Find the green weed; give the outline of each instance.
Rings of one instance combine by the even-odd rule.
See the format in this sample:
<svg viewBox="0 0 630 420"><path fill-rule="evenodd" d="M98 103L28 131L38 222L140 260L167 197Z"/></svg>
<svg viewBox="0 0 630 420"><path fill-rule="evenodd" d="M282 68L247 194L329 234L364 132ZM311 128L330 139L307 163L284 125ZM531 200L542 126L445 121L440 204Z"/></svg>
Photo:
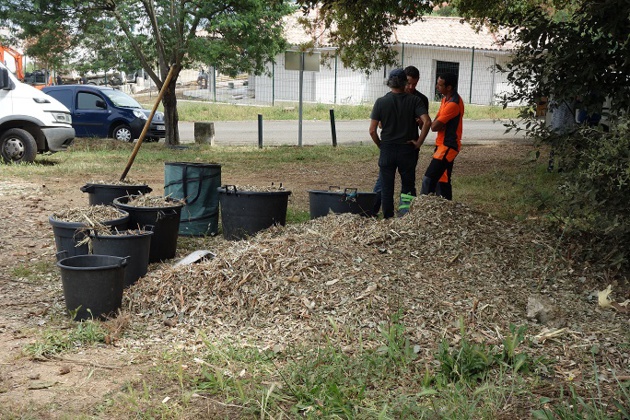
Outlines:
<svg viewBox="0 0 630 420"><path fill-rule="evenodd" d="M31 281L36 279L40 276L48 274L52 271L52 261L44 260L37 261L33 261L26 263L22 263L17 265L11 269L11 273L12 277L25 279Z"/></svg>
<svg viewBox="0 0 630 420"><path fill-rule="evenodd" d="M35 343L29 344L23 349L24 353L30 357L36 359L49 357L75 348L88 346L97 343L104 343L107 335L107 330L97 321L88 320L77 323L75 327L69 330L47 330L42 335Z"/></svg>

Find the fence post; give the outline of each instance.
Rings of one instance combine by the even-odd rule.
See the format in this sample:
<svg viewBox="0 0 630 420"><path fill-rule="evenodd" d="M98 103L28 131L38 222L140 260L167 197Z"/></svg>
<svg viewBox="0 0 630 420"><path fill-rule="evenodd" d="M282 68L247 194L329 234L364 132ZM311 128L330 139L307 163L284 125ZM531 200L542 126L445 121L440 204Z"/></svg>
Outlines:
<svg viewBox="0 0 630 420"><path fill-rule="evenodd" d="M337 143L336 132L335 124L334 109L330 109L330 119L331 127L332 139L332 143L333 147L337 147Z"/></svg>
<svg viewBox="0 0 630 420"><path fill-rule="evenodd" d="M475 52L475 48L473 45L472 50L471 69L470 80L469 99L469 104L472 103L472 99L473 81L474 64Z"/></svg>
<svg viewBox="0 0 630 420"><path fill-rule="evenodd" d="M338 56L339 55L335 54L334 71L334 99L333 103L337 105L337 93L338 73Z"/></svg>
<svg viewBox="0 0 630 420"><path fill-rule="evenodd" d="M217 72L215 67L214 66L212 67L213 71L213 97L215 103L217 100L217 89L216 78Z"/></svg>
<svg viewBox="0 0 630 420"><path fill-rule="evenodd" d="M271 74L272 80L272 106L275 106L275 63L272 63L272 76Z"/></svg>
<svg viewBox="0 0 630 420"><path fill-rule="evenodd" d="M263 118L262 114L258 114L258 148L262 149L263 147Z"/></svg>

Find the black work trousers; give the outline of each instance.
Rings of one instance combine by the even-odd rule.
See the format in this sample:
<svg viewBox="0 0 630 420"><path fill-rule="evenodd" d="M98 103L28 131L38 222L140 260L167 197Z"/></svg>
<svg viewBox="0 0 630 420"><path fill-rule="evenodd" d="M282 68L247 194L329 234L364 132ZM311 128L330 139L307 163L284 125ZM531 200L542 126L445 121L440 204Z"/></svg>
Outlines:
<svg viewBox="0 0 630 420"><path fill-rule="evenodd" d="M382 184L381 195L382 209L384 218L390 218L394 216L394 188L396 171L398 170L401 180L401 193L408 194L415 196L416 192L415 183L416 177L415 173L419 154L419 150L410 144L393 144L381 143L379 160L380 174Z"/></svg>

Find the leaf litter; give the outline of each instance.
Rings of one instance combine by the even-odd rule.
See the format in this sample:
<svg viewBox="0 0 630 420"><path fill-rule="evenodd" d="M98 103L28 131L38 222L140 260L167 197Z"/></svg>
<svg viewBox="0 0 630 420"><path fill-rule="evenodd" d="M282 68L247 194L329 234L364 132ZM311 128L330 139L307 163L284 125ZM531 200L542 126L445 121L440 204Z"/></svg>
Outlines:
<svg viewBox="0 0 630 420"><path fill-rule="evenodd" d="M430 358L443 338L455 344L461 337L460 322L466 323L468 339L499 346L508 333L510 324L527 325L533 353L560 361L564 364L556 369L575 369L576 362L592 368L592 347L597 346L600 357L620 374L629 375L630 357L619 345L629 337L629 320L613 312L600 310L596 303L575 292L573 286L584 273L576 273L569 263L558 256L551 238L514 223L503 222L473 210L465 205L430 196L420 196L413 202L410 212L405 217L381 220L349 214L330 215L303 223L268 229L246 240L221 243L215 258L191 265L165 266L148 274L126 292L124 306L141 322L153 323L154 329L194 347L200 331L218 341L239 342L265 349L280 349L291 345L320 343L324 340L340 344L345 349L357 349L362 346L378 347L382 342L381 327L391 323L394 314L399 313L406 335L421 355ZM527 318L527 300L531 293L545 294L556 306L556 325L553 329Z"/></svg>

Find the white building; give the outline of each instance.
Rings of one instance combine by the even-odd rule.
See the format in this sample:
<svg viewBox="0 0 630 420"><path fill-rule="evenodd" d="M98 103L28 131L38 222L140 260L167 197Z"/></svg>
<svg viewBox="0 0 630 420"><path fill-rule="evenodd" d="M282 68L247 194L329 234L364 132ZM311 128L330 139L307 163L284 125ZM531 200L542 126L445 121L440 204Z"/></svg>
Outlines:
<svg viewBox="0 0 630 420"><path fill-rule="evenodd" d="M398 53L400 67L415 65L420 71L420 79L417 88L431 99L435 94L435 82L438 73L448 71L458 75L459 82L458 91L467 103L486 105L496 103L496 97L510 88L504 76L496 71L496 64L504 65L510 60L510 46L501 46L495 34L484 28L478 31L459 18L429 16L420 21L397 29L392 46ZM321 65L319 71L304 71L303 76L303 101L334 104L350 104L371 103L389 90L383 83L391 68L384 68L369 75L346 68L334 54L335 49L328 46L318 46L312 52L328 53L333 57ZM281 101L297 102L299 94L299 70L285 70L285 54L276 57L276 64L267 66L271 76L251 76L249 89L254 88L256 101L272 102ZM286 28L287 41L296 48L311 40L298 23L288 20Z"/></svg>

